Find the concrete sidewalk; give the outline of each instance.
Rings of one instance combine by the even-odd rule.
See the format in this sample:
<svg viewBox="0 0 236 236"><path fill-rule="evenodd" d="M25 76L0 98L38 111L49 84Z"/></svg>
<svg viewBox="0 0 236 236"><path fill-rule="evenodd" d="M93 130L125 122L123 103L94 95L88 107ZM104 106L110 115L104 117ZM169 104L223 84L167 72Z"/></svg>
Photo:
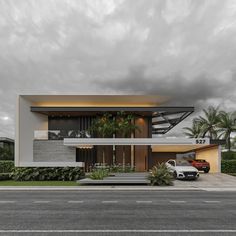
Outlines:
<svg viewBox="0 0 236 236"><path fill-rule="evenodd" d="M0 191L212 191L225 192L229 191L232 192L236 192L236 187L185 187L165 186L88 186L68 187L64 187L44 186L45 187L37 186L28 187L22 186L15 187L8 186L10 187L0 187Z"/></svg>

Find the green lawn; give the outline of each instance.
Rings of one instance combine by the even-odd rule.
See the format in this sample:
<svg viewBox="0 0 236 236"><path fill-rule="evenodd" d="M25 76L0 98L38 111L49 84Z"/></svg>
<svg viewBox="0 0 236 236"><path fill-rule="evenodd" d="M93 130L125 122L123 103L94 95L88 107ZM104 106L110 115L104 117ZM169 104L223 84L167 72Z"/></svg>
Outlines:
<svg viewBox="0 0 236 236"><path fill-rule="evenodd" d="M20 181L6 180L4 181L0 181L0 186L79 186L79 184L74 181Z"/></svg>

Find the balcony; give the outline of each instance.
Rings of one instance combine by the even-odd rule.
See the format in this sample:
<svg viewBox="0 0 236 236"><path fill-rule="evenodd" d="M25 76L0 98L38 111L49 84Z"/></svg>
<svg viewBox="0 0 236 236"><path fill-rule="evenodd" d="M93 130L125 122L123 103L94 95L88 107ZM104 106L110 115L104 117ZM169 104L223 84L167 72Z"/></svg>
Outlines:
<svg viewBox="0 0 236 236"><path fill-rule="evenodd" d="M91 136L87 131L73 130L35 130L34 133L34 140L63 140L66 138L91 138Z"/></svg>

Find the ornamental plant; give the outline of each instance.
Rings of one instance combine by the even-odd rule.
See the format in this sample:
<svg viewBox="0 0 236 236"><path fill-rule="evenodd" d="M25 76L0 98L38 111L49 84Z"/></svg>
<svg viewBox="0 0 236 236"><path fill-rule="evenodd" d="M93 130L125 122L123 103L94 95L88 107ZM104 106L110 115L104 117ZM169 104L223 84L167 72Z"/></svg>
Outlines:
<svg viewBox="0 0 236 236"><path fill-rule="evenodd" d="M94 170L93 170L91 174L90 173L89 178L93 179L94 180L102 180L103 178L108 176L109 175L109 171L106 169L96 169Z"/></svg>
<svg viewBox="0 0 236 236"><path fill-rule="evenodd" d="M108 138L112 136L115 132L116 128L115 122L112 116L112 114L106 113L104 115L98 118L93 121L91 127L89 128L89 132L91 132L95 134L98 137L104 138ZM105 164L105 146L103 146L102 154L103 158L103 164Z"/></svg>
<svg viewBox="0 0 236 236"><path fill-rule="evenodd" d="M172 185L173 185L173 176L169 169L165 164L166 163L159 163L158 165L153 167L150 172L148 178L149 181L150 179L151 185L165 186Z"/></svg>
<svg viewBox="0 0 236 236"><path fill-rule="evenodd" d="M134 123L135 116L131 114L126 114L126 113L122 111L117 113L116 126L116 131L124 138L128 138L133 133L137 130L140 131L139 127L136 125ZM122 146L122 154L123 160L122 158L123 169L125 169L125 158L126 160L125 153L125 146Z"/></svg>

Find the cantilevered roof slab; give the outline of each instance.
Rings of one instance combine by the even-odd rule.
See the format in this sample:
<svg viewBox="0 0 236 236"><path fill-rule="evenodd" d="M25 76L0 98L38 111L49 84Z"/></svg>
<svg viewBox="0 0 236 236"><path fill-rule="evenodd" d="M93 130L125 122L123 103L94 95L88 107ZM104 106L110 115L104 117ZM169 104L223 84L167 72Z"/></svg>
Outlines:
<svg viewBox="0 0 236 236"><path fill-rule="evenodd" d="M169 101L169 97L165 96L155 95L19 95L23 98L29 100L32 104L32 106L49 107L106 107L152 107L159 106Z"/></svg>
<svg viewBox="0 0 236 236"><path fill-rule="evenodd" d="M162 145L197 145L198 147L202 147L210 144L210 140L208 138L200 139L196 139L180 138L176 139L160 138L64 138L64 145L68 146L89 145L151 145L153 148L156 144L157 146Z"/></svg>
<svg viewBox="0 0 236 236"><path fill-rule="evenodd" d="M151 146L152 152L168 152L183 153L193 151L200 149L209 147L219 145L224 142L213 142L209 140L209 138L194 139L182 138L175 139L159 138L64 138L64 145L68 146L77 147L90 147L104 145L117 145L115 146L124 145L128 146L133 145Z"/></svg>

